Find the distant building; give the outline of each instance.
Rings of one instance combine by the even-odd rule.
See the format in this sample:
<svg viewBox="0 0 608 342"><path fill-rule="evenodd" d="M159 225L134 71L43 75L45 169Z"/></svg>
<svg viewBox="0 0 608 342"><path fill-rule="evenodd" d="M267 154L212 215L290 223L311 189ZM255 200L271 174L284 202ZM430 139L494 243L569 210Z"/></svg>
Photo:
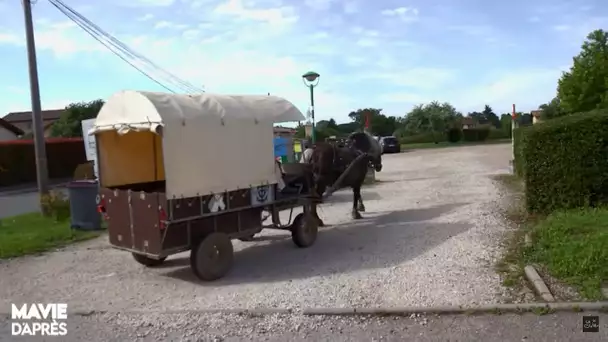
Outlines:
<svg viewBox="0 0 608 342"><path fill-rule="evenodd" d="M0 118L0 141L4 141L15 140L19 138L20 136L24 135L24 131L12 124L3 119Z"/></svg>
<svg viewBox="0 0 608 342"><path fill-rule="evenodd" d="M274 136L277 137L281 137L290 138L294 136L296 132L296 129L292 128L279 126L275 126L274 129Z"/></svg>
<svg viewBox="0 0 608 342"><path fill-rule="evenodd" d="M532 115L533 119L533 124L540 123L542 122L541 115L542 117L542 110L532 110L530 114Z"/></svg>
<svg viewBox="0 0 608 342"><path fill-rule="evenodd" d="M2 119L16 127L20 129L26 134L31 133L33 128L32 121L32 115L31 111L25 111L23 112L13 112L9 113L5 116ZM42 110L42 118L45 136L49 136L51 125L59 119L61 115L64 111L64 109L57 109L53 110Z"/></svg>

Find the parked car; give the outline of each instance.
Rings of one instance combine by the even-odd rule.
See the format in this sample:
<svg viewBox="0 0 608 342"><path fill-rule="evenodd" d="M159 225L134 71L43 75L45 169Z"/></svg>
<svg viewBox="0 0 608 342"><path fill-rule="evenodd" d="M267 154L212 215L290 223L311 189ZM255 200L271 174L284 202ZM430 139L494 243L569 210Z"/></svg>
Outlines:
<svg viewBox="0 0 608 342"><path fill-rule="evenodd" d="M401 151L400 145L398 140L396 137L392 136L387 136L385 137L381 137L379 141L380 145L382 149L382 153L400 153Z"/></svg>

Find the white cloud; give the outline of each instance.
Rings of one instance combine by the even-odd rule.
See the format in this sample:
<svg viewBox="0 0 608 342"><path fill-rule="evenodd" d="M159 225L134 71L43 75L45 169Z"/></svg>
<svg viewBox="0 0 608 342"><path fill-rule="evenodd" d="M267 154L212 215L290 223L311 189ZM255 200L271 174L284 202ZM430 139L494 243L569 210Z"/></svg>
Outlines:
<svg viewBox="0 0 608 342"><path fill-rule="evenodd" d="M469 109L482 107L485 104L490 103L499 108L493 108L497 111L501 112L506 110L510 105L514 103L523 110L535 109L540 104L549 100L555 96L557 81L561 74L559 67L554 69L532 69L510 70L500 74L496 74L491 80L473 87L466 88L458 91L449 99L457 108ZM544 99L539 102L539 98Z"/></svg>
<svg viewBox="0 0 608 342"><path fill-rule="evenodd" d="M556 31L567 31L571 29L572 28L568 25L556 25L551 28Z"/></svg>
<svg viewBox="0 0 608 342"><path fill-rule="evenodd" d="M317 11L325 11L329 10L329 9L335 0L305 0L304 2L305 6L306 6L311 9Z"/></svg>
<svg viewBox="0 0 608 342"><path fill-rule="evenodd" d="M172 23L168 21L160 21L156 23L154 27L156 29L170 28L173 27L173 23Z"/></svg>
<svg viewBox="0 0 608 342"><path fill-rule="evenodd" d="M12 44L19 45L23 43L25 39L20 37L15 34L9 33L4 33L0 32L0 44Z"/></svg>
<svg viewBox="0 0 608 342"><path fill-rule="evenodd" d="M421 67L417 68L413 68L400 71L390 70L365 74L360 76L362 79L370 79L381 80L388 83L393 86L406 87L425 90L440 89L448 83L456 79L457 74L454 70L438 68L428 68ZM393 61L385 61L387 66L391 65Z"/></svg>
<svg viewBox="0 0 608 342"><path fill-rule="evenodd" d="M419 10L415 8L407 7L399 7L392 9L386 9L381 11L381 14L388 17L394 17L398 18L403 21L414 21L418 20Z"/></svg>
<svg viewBox="0 0 608 342"><path fill-rule="evenodd" d="M154 18L154 15L149 13L147 14L146 14L136 19L139 21L148 21Z"/></svg>
<svg viewBox="0 0 608 342"><path fill-rule="evenodd" d="M175 0L132 0L130 1L122 1L121 0L120 5L126 7L167 7L175 3Z"/></svg>
<svg viewBox="0 0 608 342"><path fill-rule="evenodd" d="M298 18L293 7L289 6L283 6L279 7L262 9L256 8L247 8L241 0L228 0L220 4L214 9L214 13L221 15L226 15L233 16L239 19L263 22L276 26L295 23L298 19Z"/></svg>

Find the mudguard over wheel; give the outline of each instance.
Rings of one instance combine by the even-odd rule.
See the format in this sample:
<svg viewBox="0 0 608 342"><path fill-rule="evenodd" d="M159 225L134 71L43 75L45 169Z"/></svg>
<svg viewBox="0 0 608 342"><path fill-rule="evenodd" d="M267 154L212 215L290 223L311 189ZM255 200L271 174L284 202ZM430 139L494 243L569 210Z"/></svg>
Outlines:
<svg viewBox="0 0 608 342"><path fill-rule="evenodd" d="M292 240L298 247L302 248L306 248L311 246L315 243L318 233L318 223L316 219L311 214L305 215L304 213L300 213L295 217L291 226Z"/></svg>
<svg viewBox="0 0 608 342"><path fill-rule="evenodd" d="M206 281L213 281L222 278L229 272L232 267L234 259L234 252L232 243L228 235L221 233L211 233L192 248L190 256L190 262L193 273L201 280Z"/></svg>
<svg viewBox="0 0 608 342"><path fill-rule="evenodd" d="M141 254L136 253L132 253L133 258L140 264L141 264L148 267L153 267L161 265L166 259L166 257L165 257L158 259L153 259Z"/></svg>

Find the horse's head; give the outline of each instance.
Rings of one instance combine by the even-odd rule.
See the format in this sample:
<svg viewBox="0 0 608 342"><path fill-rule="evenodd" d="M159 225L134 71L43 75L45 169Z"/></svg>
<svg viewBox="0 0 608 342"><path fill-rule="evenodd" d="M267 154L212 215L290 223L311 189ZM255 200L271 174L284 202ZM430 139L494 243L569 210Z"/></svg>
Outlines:
<svg viewBox="0 0 608 342"><path fill-rule="evenodd" d="M382 152L380 144L377 140L367 133L363 132L354 132L349 137L349 142L348 146L355 149L370 154L370 165L374 168L376 172L380 172L382 168L382 160L381 156Z"/></svg>

